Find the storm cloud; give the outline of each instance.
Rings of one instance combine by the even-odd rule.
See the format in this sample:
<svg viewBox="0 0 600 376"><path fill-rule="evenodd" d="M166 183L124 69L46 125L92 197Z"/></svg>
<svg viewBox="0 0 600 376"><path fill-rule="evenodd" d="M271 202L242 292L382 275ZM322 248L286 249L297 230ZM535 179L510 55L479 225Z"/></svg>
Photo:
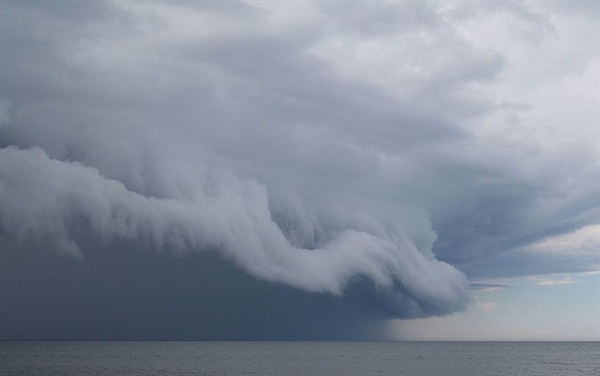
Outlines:
<svg viewBox="0 0 600 376"><path fill-rule="evenodd" d="M118 267L117 259L139 270L149 287L157 274L169 279L160 262L189 277L166 283L173 291L188 286L177 310L167 309L124 338L168 338L168 334L152 335L149 322L182 310L200 310L190 284L202 295L218 294L221 284L223 297L197 325L197 337L220 338L215 326L220 311L239 312L226 320L238 324L238 337L259 338L257 331L243 335L243 305L230 298L248 287L260 302L271 296L284 308L266 337L282 332L304 301L309 322L333 322L345 311L350 318L330 332L340 335L370 318L444 315L464 309L469 302L468 278L598 270L598 255L563 252L559 258L529 251L536 243L598 224L597 95L589 86L590 79L597 79L598 48L575 47L572 39L598 27L586 11L561 14L551 5L515 3L487 5L398 3L330 3L164 2L24 3L2 3L0 169L0 218L3 262L32 275L45 264L74 270L69 286L79 277L88 264L92 274ZM19 296L3 282L3 317L18 321L18 311L7 307ZM221 329L221 337L236 338L236 329ZM115 284L101 293L106 299L117 294ZM121 302L137 313L143 304ZM55 261L26 263L23 256ZM124 286L139 283L130 276L121 281ZM77 296L101 294L90 287ZM4 337L18 334L3 324ZM247 317L265 317L268 308ZM83 317L87 311L81 306L74 316ZM223 285L231 277L243 284ZM488 20L482 32L477 33L481 20ZM151 300L150 288L140 295ZM323 309L340 313L327 317Z"/></svg>

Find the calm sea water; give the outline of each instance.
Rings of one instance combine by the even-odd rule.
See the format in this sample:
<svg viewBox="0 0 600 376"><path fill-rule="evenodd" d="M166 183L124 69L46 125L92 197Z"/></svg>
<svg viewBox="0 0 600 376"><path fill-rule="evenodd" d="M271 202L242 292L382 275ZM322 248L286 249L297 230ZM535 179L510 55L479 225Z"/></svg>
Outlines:
<svg viewBox="0 0 600 376"><path fill-rule="evenodd" d="M289 375L316 376L425 375L478 375L538 375L543 376L600 375L600 342L594 342L0 342L0 375L51 375L181 375Z"/></svg>

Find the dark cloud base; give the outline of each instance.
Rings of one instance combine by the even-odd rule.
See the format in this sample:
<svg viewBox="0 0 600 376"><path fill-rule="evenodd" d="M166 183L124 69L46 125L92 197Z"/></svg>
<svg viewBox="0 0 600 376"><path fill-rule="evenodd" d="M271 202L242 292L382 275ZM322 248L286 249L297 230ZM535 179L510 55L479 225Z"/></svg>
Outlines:
<svg viewBox="0 0 600 376"><path fill-rule="evenodd" d="M0 340L292 340L343 340L380 338L383 315L365 302L370 298L366 288L350 288L352 292L340 298L327 294L316 294L257 280L212 253L194 253L178 256L169 252L154 253L137 249L131 245L113 244L107 247L96 244L86 247L86 253L81 261L69 256L58 256L42 247L16 247L12 239L4 235L1 237L0 290Z"/></svg>

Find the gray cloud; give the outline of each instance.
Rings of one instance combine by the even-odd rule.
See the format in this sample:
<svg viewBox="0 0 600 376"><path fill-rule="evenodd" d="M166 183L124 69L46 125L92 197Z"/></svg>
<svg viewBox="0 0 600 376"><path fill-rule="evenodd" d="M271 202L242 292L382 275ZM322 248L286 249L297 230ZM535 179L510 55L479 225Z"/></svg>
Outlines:
<svg viewBox="0 0 600 376"><path fill-rule="evenodd" d="M283 283L312 292L327 292L339 296L353 277L362 276L371 280L384 290L392 290L397 283L416 300L442 307L466 301L464 276L447 264L424 256L411 241L400 235L388 235L367 218L348 223L345 229L336 229L329 226L320 231L326 237L317 249L304 249L292 246L271 217L266 190L253 181L242 181L232 176L210 177L205 182L197 182L192 198L164 198L148 197L129 191L120 182L104 179L97 170L75 163L52 160L40 149L20 150L9 147L1 150L2 196L5 201L2 222L3 228L22 242L29 238L40 239L50 248L80 256L81 250L71 235L71 228L85 223L100 240L109 241L115 239L142 243L154 248L180 251L217 249L243 269L264 280Z"/></svg>
<svg viewBox="0 0 600 376"><path fill-rule="evenodd" d="M382 336L381 311L373 302L373 290L367 285L358 285L342 297L310 293L282 285L260 281L209 253L189 253L183 258L171 252L149 252L130 243L95 244L84 240L87 255L81 259L57 257L42 246L20 249L11 241L1 237L2 254L0 294L2 298L0 335L2 339L99 340L295 340L376 339Z"/></svg>
<svg viewBox="0 0 600 376"><path fill-rule="evenodd" d="M536 131L535 104L504 97L502 79L510 73L515 60L499 47L474 43L457 25L501 15L520 25L530 45L536 47L558 32L544 9L524 5L467 7L457 4L343 4L153 3L144 4L101 2L89 7L50 2L43 5L8 3L2 5L2 125L0 129L1 235L16 248L40 247L86 259L98 249L126 243L138 249L167 250L201 261L197 253L219 255L257 279L311 292L327 302L366 290L363 303L383 315L405 317L441 315L463 309L469 300L467 278L520 274L594 269L598 263L574 255L571 263L552 263L552 268L537 268L541 255L518 255L519 268L496 262L537 241L598 222L598 171L592 160L598 145L579 143L586 138L583 125L571 132L573 140L565 143L561 132ZM277 288L259 288L264 295ZM561 67L567 78L573 72Z"/></svg>

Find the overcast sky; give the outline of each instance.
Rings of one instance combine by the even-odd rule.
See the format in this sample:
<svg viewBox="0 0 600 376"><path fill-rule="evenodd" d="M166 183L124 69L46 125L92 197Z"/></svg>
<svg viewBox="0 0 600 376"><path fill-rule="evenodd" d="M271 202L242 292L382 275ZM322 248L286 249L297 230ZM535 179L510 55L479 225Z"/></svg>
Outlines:
<svg viewBox="0 0 600 376"><path fill-rule="evenodd" d="M3 1L0 7L0 339L600 339L600 198L599 165L600 12L598 2L271 2Z"/></svg>

